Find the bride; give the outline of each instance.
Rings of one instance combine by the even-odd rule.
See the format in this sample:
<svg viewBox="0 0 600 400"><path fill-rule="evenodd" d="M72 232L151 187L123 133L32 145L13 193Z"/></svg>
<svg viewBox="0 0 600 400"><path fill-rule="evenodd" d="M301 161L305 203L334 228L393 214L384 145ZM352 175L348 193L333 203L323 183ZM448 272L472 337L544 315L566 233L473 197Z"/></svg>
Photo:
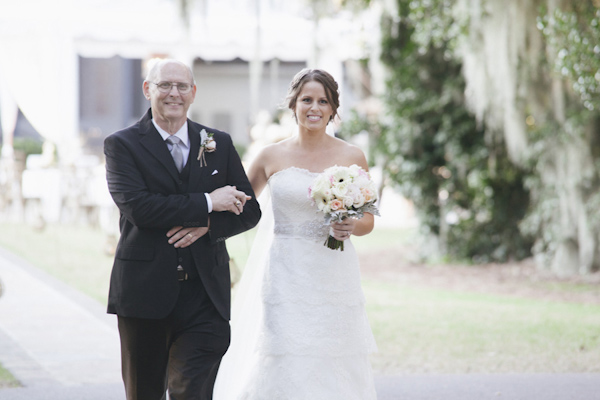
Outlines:
<svg viewBox="0 0 600 400"><path fill-rule="evenodd" d="M257 236L234 303L231 346L220 366L214 394L214 399L282 400L286 399L311 400L363 400L376 398L371 367L367 356L377 348L365 312L357 255L348 238L371 233L374 223L374 215L367 213L360 219L349 218L340 223L323 226L323 214L319 213L308 197L308 189L317 175L332 165L347 166L356 164L367 170L367 162L361 149L325 133L327 125L336 115L339 104L338 85L329 73L316 69L304 69L295 76L291 83L286 101L299 127L297 135L264 148L258 155L249 170L248 177L257 196L266 188L272 205L273 222L263 221ZM345 241L344 251L330 249L323 245L330 231L335 239ZM261 246L268 246L262 253Z"/></svg>

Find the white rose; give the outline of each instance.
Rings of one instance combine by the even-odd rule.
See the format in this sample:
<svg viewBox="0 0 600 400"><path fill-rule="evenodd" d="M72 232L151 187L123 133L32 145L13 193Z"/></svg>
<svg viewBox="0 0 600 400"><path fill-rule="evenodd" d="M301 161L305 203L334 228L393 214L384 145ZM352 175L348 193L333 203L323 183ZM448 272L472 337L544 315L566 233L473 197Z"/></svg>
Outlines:
<svg viewBox="0 0 600 400"><path fill-rule="evenodd" d="M357 185L353 184L352 184L348 186L348 190L346 195L349 200L346 203L346 199L345 202L349 208L351 206L357 207L361 207L364 203L364 196L362 196L360 189ZM359 204L361 205L356 205Z"/></svg>
<svg viewBox="0 0 600 400"><path fill-rule="evenodd" d="M359 208L365 205L365 198L360 192L354 199L354 204L353 202L354 207L358 209Z"/></svg>
<svg viewBox="0 0 600 400"><path fill-rule="evenodd" d="M212 138L208 138L206 144L205 143L205 148L207 152L214 152L216 149L216 141Z"/></svg>
<svg viewBox="0 0 600 400"><path fill-rule="evenodd" d="M313 191L322 193L330 189L330 186L328 182L324 179L317 179L314 183L312 187L313 187Z"/></svg>
<svg viewBox="0 0 600 400"><path fill-rule="evenodd" d="M345 208L350 209L354 204L354 197L346 195L343 199L343 201Z"/></svg>
<svg viewBox="0 0 600 400"><path fill-rule="evenodd" d="M362 175L358 175L354 180L354 183L359 187L368 187L372 182L369 178L369 176L365 174L360 174Z"/></svg>
<svg viewBox="0 0 600 400"><path fill-rule="evenodd" d="M336 197L338 198L342 198L346 196L348 192L348 183L344 182L343 182L336 184L331 190L332 194Z"/></svg>
<svg viewBox="0 0 600 400"><path fill-rule="evenodd" d="M354 164L349 167L350 175L354 178L358 177L361 173L361 171L364 172L364 170L359 166L355 164Z"/></svg>

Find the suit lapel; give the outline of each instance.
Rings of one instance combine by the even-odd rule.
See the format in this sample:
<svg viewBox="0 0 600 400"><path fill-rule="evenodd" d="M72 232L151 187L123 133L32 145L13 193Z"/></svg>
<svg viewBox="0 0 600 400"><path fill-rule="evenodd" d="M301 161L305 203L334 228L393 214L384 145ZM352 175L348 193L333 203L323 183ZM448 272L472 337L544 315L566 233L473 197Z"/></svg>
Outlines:
<svg viewBox="0 0 600 400"><path fill-rule="evenodd" d="M152 114L150 109L140 121L140 144L148 150L168 171L175 181L179 181L179 173L173 161L173 159L165 143L152 122Z"/></svg>

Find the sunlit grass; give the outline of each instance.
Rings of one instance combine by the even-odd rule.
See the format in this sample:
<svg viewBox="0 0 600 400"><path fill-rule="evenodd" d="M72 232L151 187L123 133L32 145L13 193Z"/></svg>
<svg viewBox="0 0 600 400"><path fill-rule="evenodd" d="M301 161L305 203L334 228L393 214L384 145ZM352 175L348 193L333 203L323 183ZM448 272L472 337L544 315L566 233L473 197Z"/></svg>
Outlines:
<svg viewBox="0 0 600 400"><path fill-rule="evenodd" d="M376 227L370 234L358 237L354 236L351 238L357 252L373 252L377 250L392 248L400 244L417 243L417 228L400 228L396 229L388 228L380 228Z"/></svg>
<svg viewBox="0 0 600 400"><path fill-rule="evenodd" d="M110 273L112 266L113 256L105 252L107 244L107 237L98 229L73 225L47 225L45 229L40 231L23 224L12 224L2 223L0 227L0 245L6 249L23 258L33 265L47 272L84 293L97 300L106 303Z"/></svg>
<svg viewBox="0 0 600 400"><path fill-rule="evenodd" d="M257 227L251 230L227 239L226 243L230 258L234 260L240 270L243 270L251 250L256 233Z"/></svg>
<svg viewBox="0 0 600 400"><path fill-rule="evenodd" d="M20 384L8 370L6 370L0 363L0 388L18 387Z"/></svg>
<svg viewBox="0 0 600 400"><path fill-rule="evenodd" d="M102 231L89 227L69 225L47 225L45 229L40 231L26 225L2 223L0 227L0 246L21 257L33 265L47 272L68 284L102 303L107 301L109 282L114 256L105 250L112 245ZM243 268L251 248L256 230L252 230L227 240L227 245L231 256L239 266Z"/></svg>
<svg viewBox="0 0 600 400"><path fill-rule="evenodd" d="M592 293L598 290L598 286L590 284L569 282L562 282L559 281L555 282L540 282L535 285L549 291L567 292L574 293L584 294L585 293Z"/></svg>
<svg viewBox="0 0 600 400"><path fill-rule="evenodd" d="M526 299L403 286L399 284L376 281L367 281L363 284L368 303L368 313L379 347L379 352L373 356L374 365L377 370L390 372L600 372L600 365L594 361L600 359L600 305L575 304Z"/></svg>

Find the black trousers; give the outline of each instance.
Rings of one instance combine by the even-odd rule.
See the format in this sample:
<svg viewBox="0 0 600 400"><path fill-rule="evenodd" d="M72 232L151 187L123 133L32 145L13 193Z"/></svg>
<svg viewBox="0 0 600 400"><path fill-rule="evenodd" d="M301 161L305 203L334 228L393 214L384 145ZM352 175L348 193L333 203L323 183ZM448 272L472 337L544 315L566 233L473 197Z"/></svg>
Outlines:
<svg viewBox="0 0 600 400"><path fill-rule="evenodd" d="M169 316L163 319L143 319L118 316L118 324L121 342L122 373L125 386L127 400L167 400L166 389L170 400L210 400L220 362L230 343L230 329L229 322L222 318L208 297L200 279L180 282L180 293L176 306Z"/></svg>

